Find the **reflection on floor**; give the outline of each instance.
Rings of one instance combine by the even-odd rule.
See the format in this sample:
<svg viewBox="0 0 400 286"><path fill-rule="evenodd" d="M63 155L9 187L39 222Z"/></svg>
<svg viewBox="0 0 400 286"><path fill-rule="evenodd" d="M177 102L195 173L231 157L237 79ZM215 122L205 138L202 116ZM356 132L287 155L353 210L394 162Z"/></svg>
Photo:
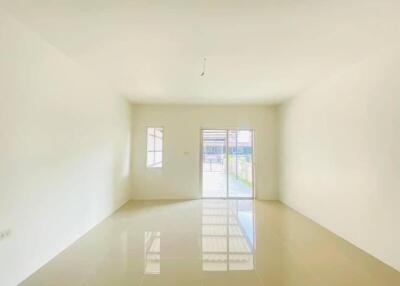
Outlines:
<svg viewBox="0 0 400 286"><path fill-rule="evenodd" d="M254 269L253 255L254 239L253 201L244 200L228 200L222 201L204 200L202 210L202 267L203 271L251 270Z"/></svg>
<svg viewBox="0 0 400 286"><path fill-rule="evenodd" d="M160 250L161 236L160 232L145 232L144 244L145 258L145 268L144 273L147 274L159 274L160 272Z"/></svg>
<svg viewBox="0 0 400 286"><path fill-rule="evenodd" d="M347 286L396 286L400 285L400 273L384 264L290 209L277 202L268 202L245 200L196 200L192 201L170 201L130 202L109 218L95 228L21 284L30 286L97 285L107 286L164 285L178 286L182 285L199 286L223 285L244 286L271 285L278 286Z"/></svg>

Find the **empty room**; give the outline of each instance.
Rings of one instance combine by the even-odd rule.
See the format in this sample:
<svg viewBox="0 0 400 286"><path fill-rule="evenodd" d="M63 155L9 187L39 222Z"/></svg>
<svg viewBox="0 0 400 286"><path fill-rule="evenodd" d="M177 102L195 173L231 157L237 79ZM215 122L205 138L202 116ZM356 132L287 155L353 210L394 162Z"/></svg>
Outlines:
<svg viewBox="0 0 400 286"><path fill-rule="evenodd" d="M396 286L400 284L400 0L205 0L0 0L0 286Z"/></svg>

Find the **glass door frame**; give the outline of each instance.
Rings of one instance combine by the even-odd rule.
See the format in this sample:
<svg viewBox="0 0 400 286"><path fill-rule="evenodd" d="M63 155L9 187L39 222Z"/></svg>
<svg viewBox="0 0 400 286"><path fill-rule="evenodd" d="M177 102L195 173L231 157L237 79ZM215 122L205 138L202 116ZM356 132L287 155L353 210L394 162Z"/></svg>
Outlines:
<svg viewBox="0 0 400 286"><path fill-rule="evenodd" d="M200 174L200 182L199 182L201 198L204 199L255 199L255 155L254 157L255 151L255 130L251 128L201 128L200 131ZM226 149L225 153L226 159L226 163L227 167L226 172L227 188L225 197L204 197L203 194L203 135L205 130L226 131ZM229 131L250 131L251 133L252 153L251 151L252 163L252 173L251 171L252 179L252 187L251 189L252 193L250 197L237 197L229 196L229 153Z"/></svg>

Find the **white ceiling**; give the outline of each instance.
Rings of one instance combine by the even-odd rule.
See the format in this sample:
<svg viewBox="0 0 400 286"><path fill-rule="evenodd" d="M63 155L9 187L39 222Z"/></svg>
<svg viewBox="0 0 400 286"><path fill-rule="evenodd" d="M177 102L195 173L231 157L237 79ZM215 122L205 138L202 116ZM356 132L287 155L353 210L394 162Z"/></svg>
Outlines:
<svg viewBox="0 0 400 286"><path fill-rule="evenodd" d="M91 68L110 80L120 93L135 102L225 104L256 104L275 103L297 94L321 79L367 57L383 47L398 43L400 32L400 1L396 0L207 0L130 0L0 0L1 5L19 21L25 24L53 45L78 62ZM202 60L206 55L207 61L206 75L201 78Z"/></svg>

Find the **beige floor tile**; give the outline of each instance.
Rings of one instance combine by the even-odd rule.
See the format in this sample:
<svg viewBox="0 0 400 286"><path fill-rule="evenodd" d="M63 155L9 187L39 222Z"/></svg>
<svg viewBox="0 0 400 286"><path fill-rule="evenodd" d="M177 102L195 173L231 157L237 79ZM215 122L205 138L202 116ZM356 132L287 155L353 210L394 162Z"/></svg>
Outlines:
<svg viewBox="0 0 400 286"><path fill-rule="evenodd" d="M400 286L400 273L386 265L291 209L278 202L238 200L193 200L191 201L172 201L130 202L60 254L21 284L25 286L74 286L86 285L138 286L171 285L210 286L214 285L247 286L269 285L276 286Z"/></svg>

